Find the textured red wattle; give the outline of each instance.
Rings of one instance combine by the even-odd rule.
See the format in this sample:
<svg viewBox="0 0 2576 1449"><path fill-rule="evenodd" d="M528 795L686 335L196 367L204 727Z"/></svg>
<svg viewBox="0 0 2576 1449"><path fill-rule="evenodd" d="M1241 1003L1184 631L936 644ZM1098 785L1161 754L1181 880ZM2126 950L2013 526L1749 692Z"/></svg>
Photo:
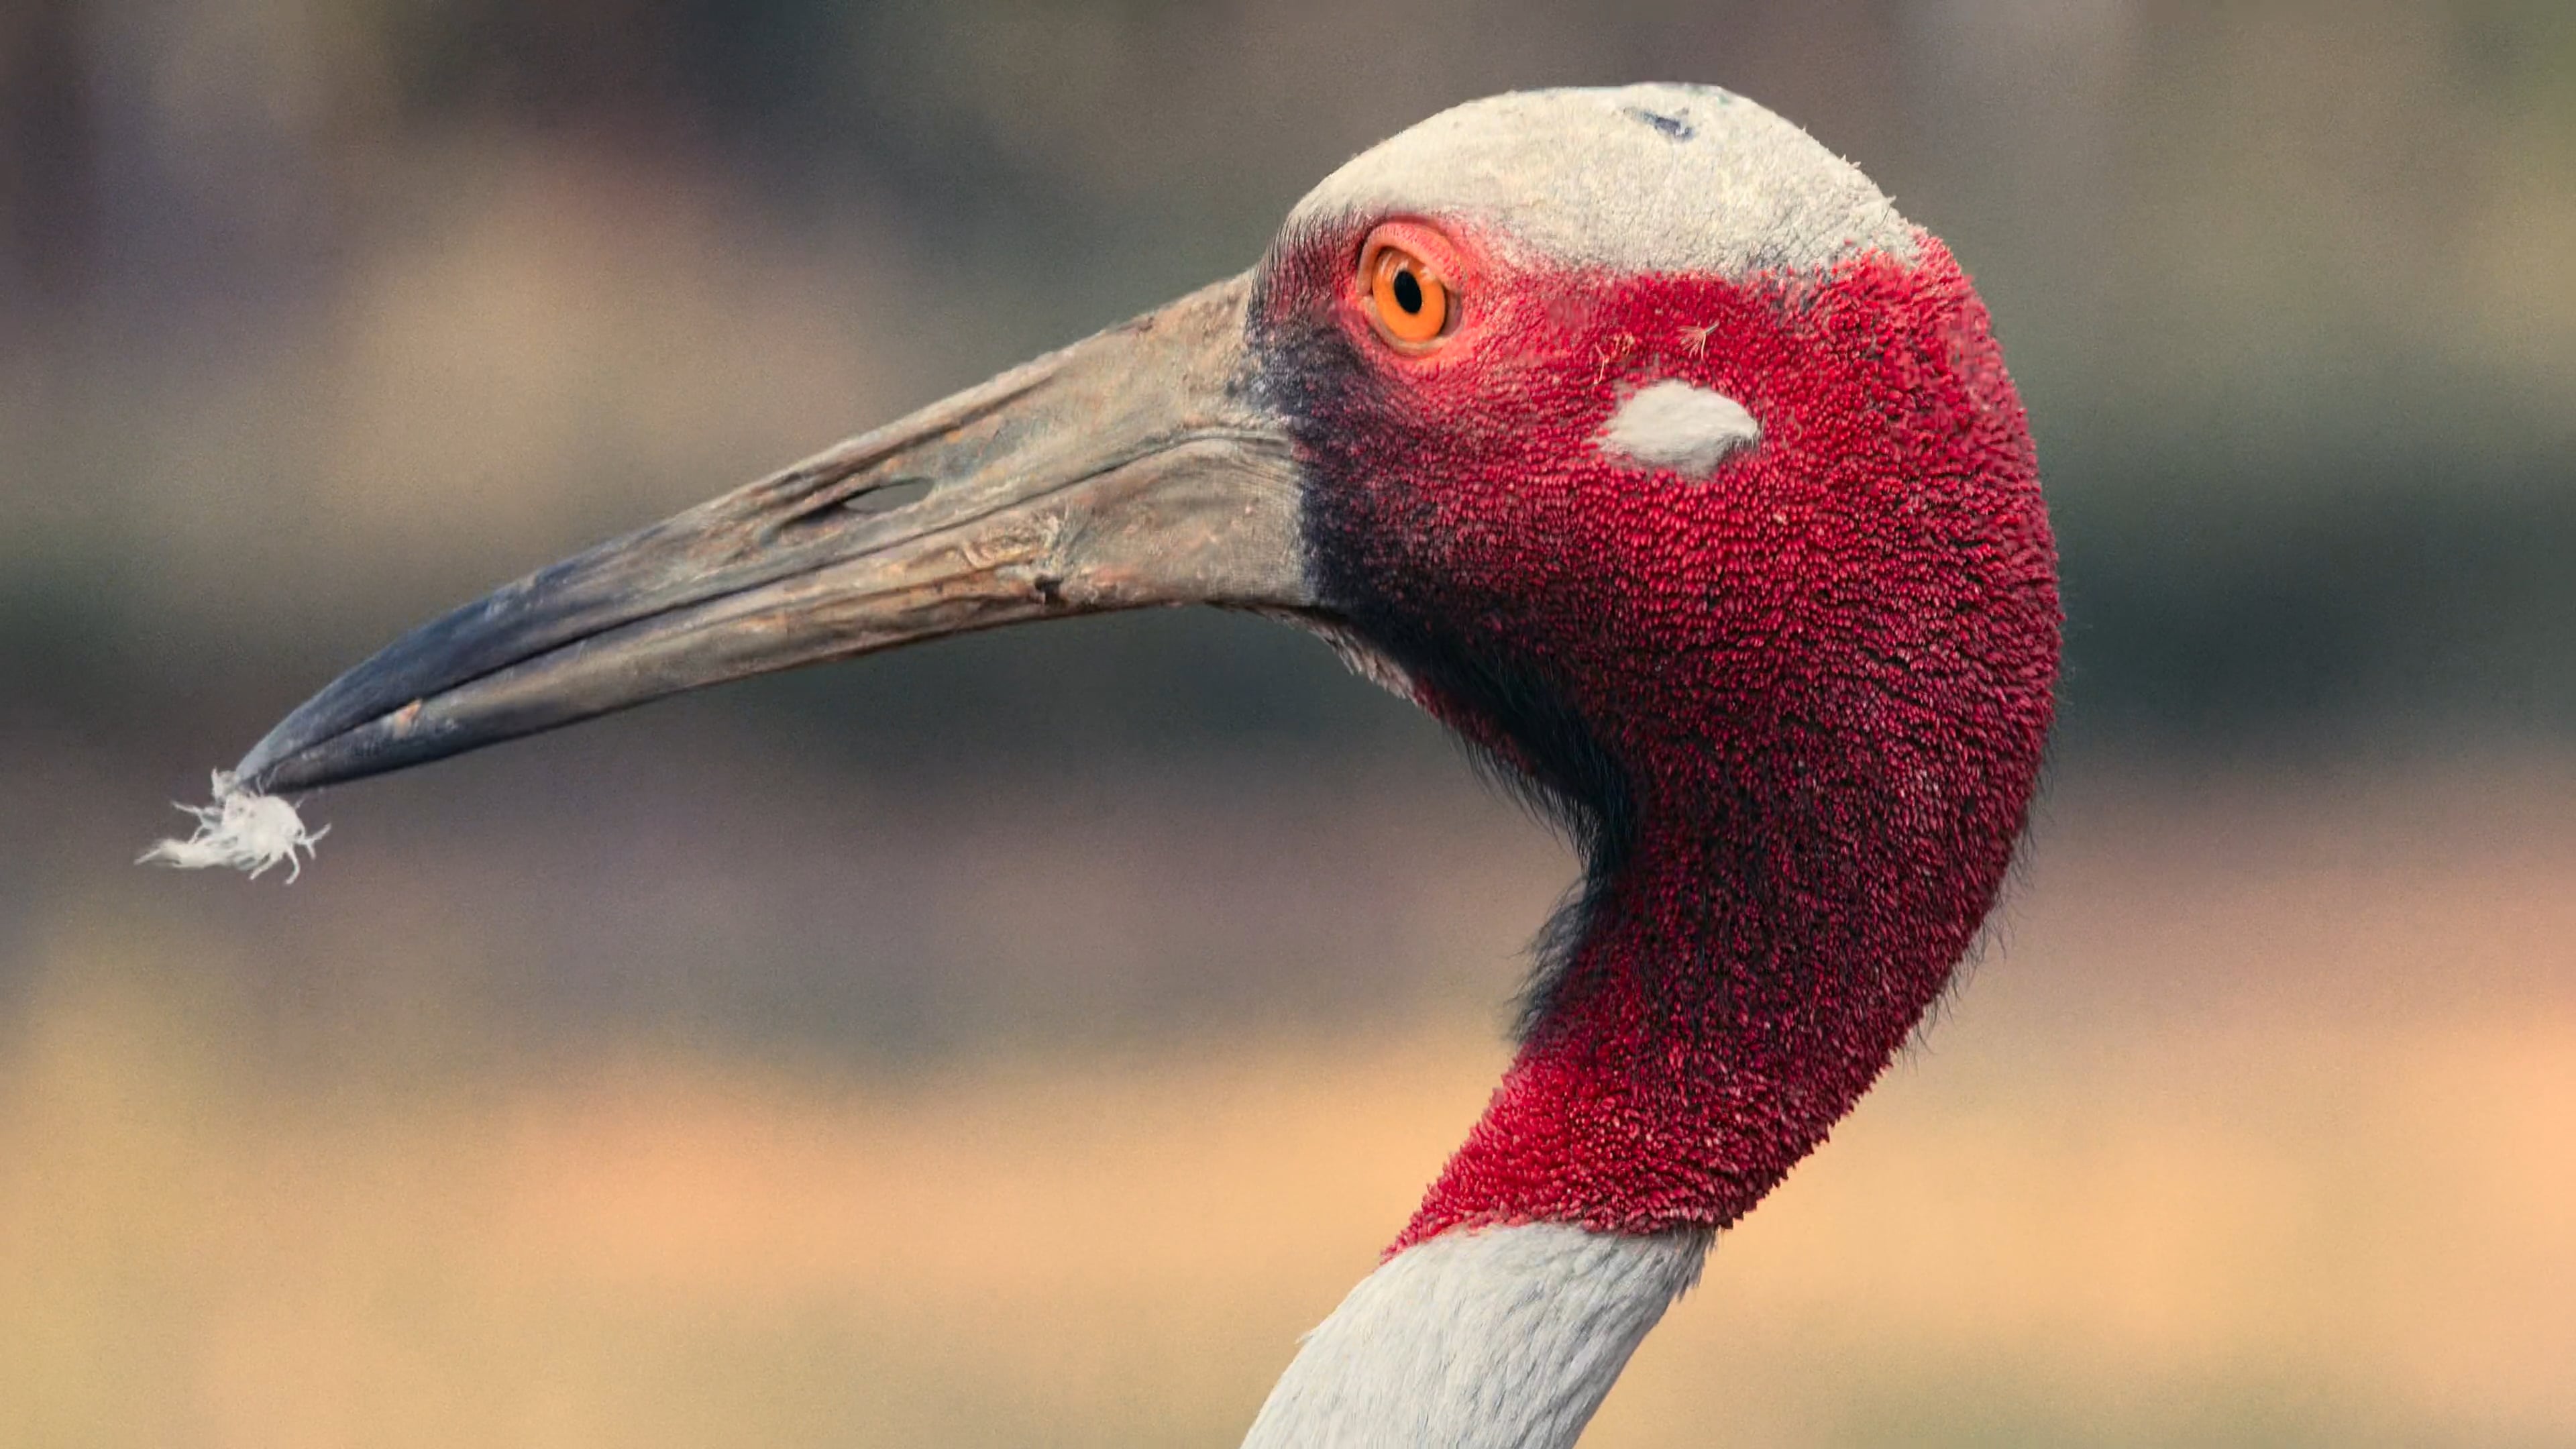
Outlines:
<svg viewBox="0 0 2576 1449"><path fill-rule="evenodd" d="M1551 1220L1631 1233L1733 1223L1825 1137L1897 1051L1969 946L2006 872L2042 759L2060 640L2054 557L2025 419L1973 288L1943 246L1926 236L1915 260L1868 255L1824 275L1729 279L1528 272L1483 262L1480 329L1430 366L1372 364L1366 382L1305 401L1316 422L1303 440L1327 489L1309 526L1362 615L1447 657L1503 661L1559 698L1623 779L1628 836L1505 1081L1393 1250L1459 1226ZM1604 456L1594 442L1621 397L1665 377L1685 379L1738 399L1762 425L1761 443L1700 482ZM1533 756L1508 720L1435 684L1424 703L1510 759Z"/></svg>

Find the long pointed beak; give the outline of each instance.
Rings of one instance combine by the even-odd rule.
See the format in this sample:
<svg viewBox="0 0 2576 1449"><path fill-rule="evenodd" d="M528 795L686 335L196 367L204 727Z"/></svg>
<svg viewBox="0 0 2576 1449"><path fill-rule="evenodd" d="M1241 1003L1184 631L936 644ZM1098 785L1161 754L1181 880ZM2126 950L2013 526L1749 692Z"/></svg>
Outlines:
<svg viewBox="0 0 2576 1449"><path fill-rule="evenodd" d="M764 480L556 564L417 629L334 681L284 719L235 768L244 786L269 791L322 786L421 763L703 686L978 629L1122 608L1199 603L1294 611L1313 605L1300 541L1298 476L1284 428L1250 392L1244 322L1249 280L1240 276L1002 375Z"/></svg>

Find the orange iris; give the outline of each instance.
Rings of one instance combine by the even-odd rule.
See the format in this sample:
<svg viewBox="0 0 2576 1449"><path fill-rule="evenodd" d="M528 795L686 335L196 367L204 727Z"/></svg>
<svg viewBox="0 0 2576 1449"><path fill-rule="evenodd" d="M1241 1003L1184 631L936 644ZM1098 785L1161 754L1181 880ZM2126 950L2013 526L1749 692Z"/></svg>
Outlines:
<svg viewBox="0 0 2576 1449"><path fill-rule="evenodd" d="M1448 321L1451 299L1447 286L1421 257L1395 244L1382 243L1368 251L1361 268L1373 304L1371 316L1383 338L1403 351L1424 351L1437 342Z"/></svg>

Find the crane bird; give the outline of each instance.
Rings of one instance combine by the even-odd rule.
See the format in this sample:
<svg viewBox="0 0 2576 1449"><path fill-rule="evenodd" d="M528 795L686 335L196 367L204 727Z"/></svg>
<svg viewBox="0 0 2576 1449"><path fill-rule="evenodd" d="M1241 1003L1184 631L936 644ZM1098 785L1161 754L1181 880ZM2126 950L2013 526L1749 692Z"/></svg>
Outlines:
<svg viewBox="0 0 2576 1449"><path fill-rule="evenodd" d="M1262 613L1323 635L1353 665L1427 710L1558 817L1580 850L1584 880L1545 937L1506 1078L1379 1265L1305 1341L1249 1431L1251 1445L1560 1446L1574 1442L1643 1337L1697 1276L1715 1234L1748 1212L1858 1101L1945 987L2005 877L2042 761L2060 642L2054 552L2025 419L1978 295L1950 253L1850 165L1773 112L1714 87L1643 85L1506 94L1443 111L1343 165L1296 205L1259 265L669 519L576 555L421 627L329 684L262 739L234 773L253 790L311 788L412 765L704 685L994 626L1153 605L1203 604Z"/></svg>

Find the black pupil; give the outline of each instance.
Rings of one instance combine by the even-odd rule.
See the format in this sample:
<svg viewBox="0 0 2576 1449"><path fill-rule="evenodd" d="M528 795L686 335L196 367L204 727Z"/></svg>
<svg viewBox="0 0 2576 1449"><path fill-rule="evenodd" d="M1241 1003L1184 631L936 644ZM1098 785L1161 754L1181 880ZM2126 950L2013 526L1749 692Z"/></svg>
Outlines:
<svg viewBox="0 0 2576 1449"><path fill-rule="evenodd" d="M1398 268L1391 284L1396 303L1408 314L1418 314L1422 309L1424 299L1420 283L1410 268Z"/></svg>

